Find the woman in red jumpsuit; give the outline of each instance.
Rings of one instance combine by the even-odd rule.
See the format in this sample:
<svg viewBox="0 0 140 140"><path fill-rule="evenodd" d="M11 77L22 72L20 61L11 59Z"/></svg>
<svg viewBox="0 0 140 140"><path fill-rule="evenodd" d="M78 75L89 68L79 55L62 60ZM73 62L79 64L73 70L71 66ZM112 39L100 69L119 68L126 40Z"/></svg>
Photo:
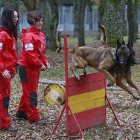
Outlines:
<svg viewBox="0 0 140 140"><path fill-rule="evenodd" d="M46 42L44 34L40 31L42 26L42 22L43 16L40 12L36 11L30 11L27 16L27 20L31 27L28 29L24 29L21 37L21 41L23 44L22 49L20 53L18 61L19 67L19 74L22 86L23 93L19 103L18 110L16 114L16 117L21 118L28 119L28 122L31 123L46 124L46 121L41 120L40 117L39 112L37 108L37 95L39 76L40 70L43 71L44 71L51 66L50 65L44 53L46 49Z"/></svg>
<svg viewBox="0 0 140 140"><path fill-rule="evenodd" d="M11 88L10 86L11 78L14 76L15 72L15 68L17 61L17 57L16 50L17 46L16 45L17 35L17 31L16 26L18 22L19 17L18 16L18 12L12 7L11 7L4 9L4 10L1 17L0 36L0 129L11 131L17 131L17 128L11 126L11 120L8 114L8 110L10 97Z"/></svg>

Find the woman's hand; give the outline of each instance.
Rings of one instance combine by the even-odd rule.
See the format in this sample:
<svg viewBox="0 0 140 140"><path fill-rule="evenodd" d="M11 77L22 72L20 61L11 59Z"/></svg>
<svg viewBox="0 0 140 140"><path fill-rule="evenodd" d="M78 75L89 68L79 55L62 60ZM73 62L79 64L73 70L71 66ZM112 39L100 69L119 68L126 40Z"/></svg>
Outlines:
<svg viewBox="0 0 140 140"><path fill-rule="evenodd" d="M46 68L50 68L50 64L48 63L46 63Z"/></svg>
<svg viewBox="0 0 140 140"><path fill-rule="evenodd" d="M45 71L46 69L45 65L42 65L40 69L41 71Z"/></svg>
<svg viewBox="0 0 140 140"><path fill-rule="evenodd" d="M11 78L10 72L6 69L5 69L2 74L3 77L6 78Z"/></svg>

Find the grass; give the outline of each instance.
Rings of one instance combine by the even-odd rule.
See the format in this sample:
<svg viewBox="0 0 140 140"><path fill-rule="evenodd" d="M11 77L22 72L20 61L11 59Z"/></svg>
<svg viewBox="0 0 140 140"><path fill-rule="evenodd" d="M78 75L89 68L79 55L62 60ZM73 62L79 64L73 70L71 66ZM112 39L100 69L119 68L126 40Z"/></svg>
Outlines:
<svg viewBox="0 0 140 140"><path fill-rule="evenodd" d="M93 37L87 37L85 38L85 42L92 41L98 41L97 37L95 36ZM72 43L74 42L78 42L78 38L76 36L75 38L71 37L67 39L69 40L68 41ZM63 38L62 37L62 39L63 39ZM62 42L63 42L63 41L62 40Z"/></svg>
<svg viewBox="0 0 140 140"><path fill-rule="evenodd" d="M85 41L101 41L99 40L101 39L96 36L92 37L85 37ZM69 41L72 43L73 42L78 42L78 38L77 37L73 38L74 37L69 37L68 40ZM128 36L124 36L123 38L125 42L128 42ZM139 36L136 42L140 42L140 38ZM61 39L63 40L63 38ZM63 42L64 41L62 41L62 42Z"/></svg>
<svg viewBox="0 0 140 140"><path fill-rule="evenodd" d="M140 108L138 107L134 107L133 109L132 107L132 112L137 113L135 114L140 114Z"/></svg>
<svg viewBox="0 0 140 140"><path fill-rule="evenodd" d="M52 80L61 81L62 79L62 81L65 80L65 68L63 67L64 68L60 67L62 68L57 69L59 68L48 69L47 71L43 72L41 72L40 77L40 79L46 79L46 78L50 80ZM86 72L87 70L87 74L89 73L98 72L96 70L90 67L87 67ZM69 77L73 77L74 76L71 70L69 68L68 71L68 75ZM83 71L84 70L78 69L76 70L79 75L83 75Z"/></svg>
<svg viewBox="0 0 140 140"><path fill-rule="evenodd" d="M64 80L64 78L63 78L65 74L65 69L63 68L58 68L60 69L54 68L52 69L48 69L47 71L43 72L41 72L40 77L40 79L46 79L44 78L55 80Z"/></svg>
<svg viewBox="0 0 140 140"><path fill-rule="evenodd" d="M62 68L57 69L59 68L48 69L47 71L43 72L41 72L40 77L40 79L46 79L46 78L50 80L59 80L57 81L61 80L65 80L65 67L60 67ZM140 82L140 77L139 79L140 71L140 66L135 66L131 67L132 74L132 78L135 77L135 81L138 82ZM88 67L86 68L87 74L96 72L98 71L90 67ZM69 77L73 77L74 76L71 70L69 68L68 71L68 75ZM83 75L83 70L79 69L77 69L77 73L80 75Z"/></svg>

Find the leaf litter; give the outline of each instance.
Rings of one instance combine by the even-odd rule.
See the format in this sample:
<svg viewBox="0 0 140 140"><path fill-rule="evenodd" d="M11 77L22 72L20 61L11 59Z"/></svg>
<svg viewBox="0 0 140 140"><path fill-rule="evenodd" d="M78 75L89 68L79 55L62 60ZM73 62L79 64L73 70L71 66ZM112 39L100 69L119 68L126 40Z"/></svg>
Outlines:
<svg viewBox="0 0 140 140"><path fill-rule="evenodd" d="M19 129L17 133L12 133L5 131L0 131L0 138L3 140L61 140L59 139L66 140L70 140L70 138L65 138L56 135L59 134L65 134L66 130L65 129L65 112L62 116L54 135L50 135L55 125L59 115L63 106L51 105L47 104L44 99L44 90L47 84L43 84L39 83L38 96L38 107L40 114L41 118L48 122L46 126L41 125L29 124L28 121L16 119L15 115L17 110L18 105L22 92L18 74L16 74L11 84L11 96L10 100L9 113L11 120L12 125L18 127ZM140 101L135 100L131 95L124 91L119 91L107 90L107 93L116 113L120 123L123 126L119 126L116 121L111 109L107 102L106 109L106 124L101 125L86 129L82 131L86 140L93 140L91 139L98 140L140 140ZM61 80L65 80L64 75L64 71L58 69L64 69L64 55L59 55L54 52L48 51L47 54L48 59L51 65L51 69L45 72L41 72L41 79L57 80L57 79ZM135 65L132 69L132 77L138 86L140 86L140 67ZM136 52L136 56L139 61L140 48ZM69 54L68 58L69 58L68 64L70 65L70 61L71 59ZM93 71L90 67L88 71ZM100 44L96 43L97 47ZM56 71L53 74L52 71Z"/></svg>

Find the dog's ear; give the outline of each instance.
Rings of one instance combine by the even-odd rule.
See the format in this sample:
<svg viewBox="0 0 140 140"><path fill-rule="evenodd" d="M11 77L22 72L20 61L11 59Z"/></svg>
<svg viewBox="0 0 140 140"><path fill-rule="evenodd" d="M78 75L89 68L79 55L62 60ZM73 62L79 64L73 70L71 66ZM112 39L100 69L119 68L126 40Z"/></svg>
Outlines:
<svg viewBox="0 0 140 140"><path fill-rule="evenodd" d="M131 40L129 40L127 46L129 47L133 47L133 41Z"/></svg>
<svg viewBox="0 0 140 140"><path fill-rule="evenodd" d="M117 41L117 47L118 49L121 45L118 39Z"/></svg>
<svg viewBox="0 0 140 140"><path fill-rule="evenodd" d="M125 45L124 39L122 42L122 45Z"/></svg>
<svg viewBox="0 0 140 140"><path fill-rule="evenodd" d="M116 59L116 48L112 48L114 49L111 49L111 53L113 57L113 59Z"/></svg>

